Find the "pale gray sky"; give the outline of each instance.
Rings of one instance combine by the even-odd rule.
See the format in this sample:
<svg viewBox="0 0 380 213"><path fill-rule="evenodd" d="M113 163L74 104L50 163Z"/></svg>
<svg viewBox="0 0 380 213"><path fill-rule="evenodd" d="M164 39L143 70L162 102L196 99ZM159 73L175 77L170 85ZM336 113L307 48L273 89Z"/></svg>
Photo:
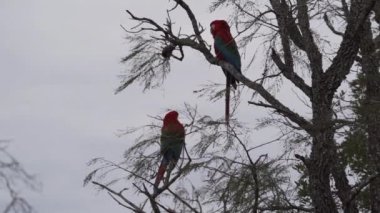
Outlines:
<svg viewBox="0 0 380 213"><path fill-rule="evenodd" d="M198 98L191 92L210 80L224 82L224 77L216 66L210 66L200 54L193 51L187 51L185 61L181 63L174 63L172 72L165 83L165 87L142 94L140 87L134 86L117 95L112 94L119 83L118 75L127 68L118 61L128 53L128 43L124 40L125 32L121 29L120 24L130 26L131 22L124 10L129 9L138 15L151 17L163 21L165 17L168 0L115 0L111 1L99 0L0 0L0 68L1 72L0 85L0 139L11 139L10 151L31 173L36 174L44 186L41 192L22 192L39 213L101 213L108 212L119 213L127 211L115 203L104 193L98 193L91 187L82 188L83 177L90 171L85 164L92 158L101 156L114 160L121 159L122 153L133 141L127 137L118 138L115 134L118 129L145 124L148 120L147 115L155 115L167 108L181 108L184 102L197 104L202 113L223 116L224 105L223 101L212 103ZM222 13L210 14L208 10L208 1L196 0L190 4L201 22L207 27L211 20L225 18ZM247 121L251 120L265 111L250 107L243 101L242 110L238 116ZM186 30L191 28L183 13L178 11L175 22ZM211 37L207 32L205 37L211 44ZM293 101L286 96L285 101L289 103ZM262 70L256 70L258 77Z"/></svg>

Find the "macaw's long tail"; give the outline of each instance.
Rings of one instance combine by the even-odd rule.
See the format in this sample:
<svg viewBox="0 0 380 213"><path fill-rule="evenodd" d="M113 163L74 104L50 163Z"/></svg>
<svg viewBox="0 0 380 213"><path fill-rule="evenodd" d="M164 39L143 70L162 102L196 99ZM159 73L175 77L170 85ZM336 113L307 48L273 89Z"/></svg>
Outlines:
<svg viewBox="0 0 380 213"><path fill-rule="evenodd" d="M159 169L157 173L157 174L154 185L157 189L161 181L162 180L167 167L167 165L161 162Z"/></svg>
<svg viewBox="0 0 380 213"><path fill-rule="evenodd" d="M225 106L225 117L227 128L229 125L230 109L230 99L231 83L231 78L233 78L232 76L227 73L226 78L226 89Z"/></svg>

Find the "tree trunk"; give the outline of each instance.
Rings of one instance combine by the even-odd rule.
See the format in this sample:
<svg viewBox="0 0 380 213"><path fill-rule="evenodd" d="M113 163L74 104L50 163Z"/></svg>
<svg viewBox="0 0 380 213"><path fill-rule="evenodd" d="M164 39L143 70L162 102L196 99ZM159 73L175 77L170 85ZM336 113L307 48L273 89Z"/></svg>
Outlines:
<svg viewBox="0 0 380 213"><path fill-rule="evenodd" d="M309 179L311 190L311 195L314 207L316 213L334 213L338 212L335 202L333 198L330 186L330 181L331 159L331 155L329 150L325 148L331 146L328 144L326 139L330 137L330 133L325 132L321 133L317 133L318 135L314 137L313 142L313 146L308 167L309 175Z"/></svg>
<svg viewBox="0 0 380 213"><path fill-rule="evenodd" d="M334 179L335 183L335 187L337 188L337 194L342 203L342 206L344 213L357 213L359 212L356 201L355 200L351 200L352 192L351 190L352 188L349 183L346 172L345 170L346 166L343 162L343 160L340 153L339 154L334 140L331 144L334 144L334 154L336 157L332 159L334 162L332 168L332 175Z"/></svg>
<svg viewBox="0 0 380 213"><path fill-rule="evenodd" d="M379 62L376 58L375 53L376 51L371 30L371 24L369 20L367 20L364 25L365 32L360 45L362 56L362 70L364 74L366 88L364 104L364 116L368 137L367 144L367 148L370 161L370 167L373 174L380 173L380 108L380 83ZM371 209L373 213L380 213L380 178L376 178L371 182L370 187Z"/></svg>
<svg viewBox="0 0 380 213"><path fill-rule="evenodd" d="M313 121L314 127L312 148L309 161L307 165L309 173L309 178L312 201L316 213L337 213L337 207L333 197L330 185L330 176L333 163L333 155L334 149L333 138L334 134L331 122L332 117L331 100L333 98L326 97L327 93L322 89L319 90L315 89L313 92L314 95L313 100ZM315 88L324 88L322 87L313 87Z"/></svg>
<svg viewBox="0 0 380 213"><path fill-rule="evenodd" d="M375 5L373 11L374 9L375 15L375 19L379 24L380 22L380 1L377 1Z"/></svg>

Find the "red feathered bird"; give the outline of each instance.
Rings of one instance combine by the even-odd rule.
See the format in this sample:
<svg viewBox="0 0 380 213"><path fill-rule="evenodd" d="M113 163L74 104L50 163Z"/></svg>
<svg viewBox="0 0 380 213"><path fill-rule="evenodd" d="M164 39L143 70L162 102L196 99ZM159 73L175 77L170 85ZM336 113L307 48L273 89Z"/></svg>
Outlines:
<svg viewBox="0 0 380 213"><path fill-rule="evenodd" d="M237 71L241 73L241 60L237 45L230 32L230 28L227 22L223 20L214 20L210 25L211 29L211 33L214 39L214 47L217 59L222 60L229 63L234 66ZM227 70L223 69L223 71L226 76L226 84L225 117L227 125L229 124L230 104L230 96L231 84L235 90L238 82Z"/></svg>
<svg viewBox="0 0 380 213"><path fill-rule="evenodd" d="M157 192L158 187L160 183L163 178L165 172L167 169L166 179L168 182L170 175L171 171L173 170L179 159L185 142L185 131L184 127L178 120L178 112L172 111L165 115L163 122L163 126L161 130L161 136L160 141L161 143L160 152L163 157L155 180L154 187L155 192Z"/></svg>

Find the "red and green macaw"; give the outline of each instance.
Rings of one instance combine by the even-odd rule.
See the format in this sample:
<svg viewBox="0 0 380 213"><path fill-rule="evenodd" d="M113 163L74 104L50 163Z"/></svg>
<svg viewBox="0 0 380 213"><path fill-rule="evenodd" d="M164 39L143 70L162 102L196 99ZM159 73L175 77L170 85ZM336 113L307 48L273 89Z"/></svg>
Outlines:
<svg viewBox="0 0 380 213"><path fill-rule="evenodd" d="M223 20L214 20L210 25L211 29L211 33L214 39L214 46L216 57L217 59L222 60L229 63L234 66L237 71L241 73L241 60L237 45L230 32L230 28L227 22ZM226 99L225 114L227 126L229 124L230 104L230 96L231 84L235 90L238 82L227 70L223 69L223 71L226 76Z"/></svg>
<svg viewBox="0 0 380 213"><path fill-rule="evenodd" d="M161 130L161 134L160 141L161 143L160 152L163 157L155 180L154 187L155 192L156 192L160 183L163 178L165 171L167 170L166 178L166 182L169 180L171 171L173 170L179 159L185 142L185 131L184 127L178 120L178 112L174 111L169 111L165 116L163 120L163 126Z"/></svg>

